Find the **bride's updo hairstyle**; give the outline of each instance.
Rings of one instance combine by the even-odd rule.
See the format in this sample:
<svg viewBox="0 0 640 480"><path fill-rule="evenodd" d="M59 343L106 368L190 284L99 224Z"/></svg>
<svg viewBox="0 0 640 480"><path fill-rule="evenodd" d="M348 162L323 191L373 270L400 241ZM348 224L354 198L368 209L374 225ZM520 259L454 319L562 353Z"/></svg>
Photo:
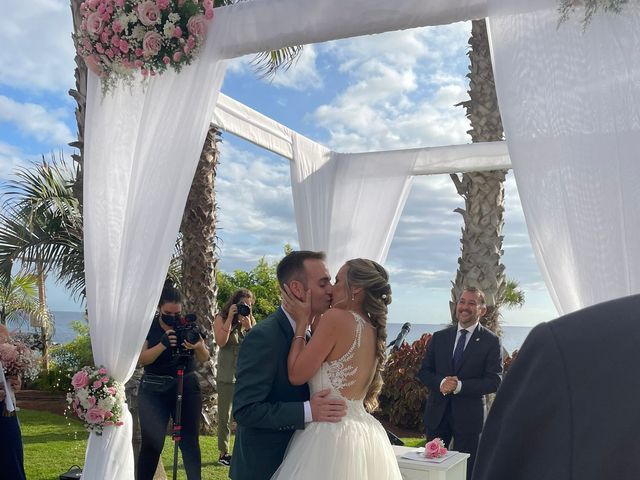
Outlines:
<svg viewBox="0 0 640 480"><path fill-rule="evenodd" d="M388 306L391 302L391 288L388 282L388 273L382 266L371 260L358 258L347 261L348 268L346 286L350 294L352 287L359 287L363 289L364 295L362 306L363 310L367 314L372 325L377 329L377 344L376 353L377 361L375 374L364 400L364 404L368 411L372 412L378 407L378 396L383 386L382 373L386 358L386 343L387 333L386 328L387 322Z"/></svg>

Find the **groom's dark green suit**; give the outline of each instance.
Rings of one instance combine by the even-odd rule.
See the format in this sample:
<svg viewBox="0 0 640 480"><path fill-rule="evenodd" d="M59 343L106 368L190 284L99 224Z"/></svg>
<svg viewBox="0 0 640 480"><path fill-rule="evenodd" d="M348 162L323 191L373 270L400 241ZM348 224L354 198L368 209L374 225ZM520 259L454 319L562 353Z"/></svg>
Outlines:
<svg viewBox="0 0 640 480"><path fill-rule="evenodd" d="M295 429L304 429L304 402L310 399L307 385L293 386L288 382L287 359L294 332L283 310L279 307L276 312L255 326L245 338L240 348L237 366L235 390L233 402L233 415L237 423L236 435L229 476L234 480L268 480L277 469L283 459L287 445Z"/></svg>

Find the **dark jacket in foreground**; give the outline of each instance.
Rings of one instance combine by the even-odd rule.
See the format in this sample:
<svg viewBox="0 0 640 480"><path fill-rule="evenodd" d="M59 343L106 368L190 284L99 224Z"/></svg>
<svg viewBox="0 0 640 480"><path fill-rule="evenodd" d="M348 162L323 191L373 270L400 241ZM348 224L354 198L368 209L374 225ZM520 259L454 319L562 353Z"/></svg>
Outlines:
<svg viewBox="0 0 640 480"><path fill-rule="evenodd" d="M309 399L308 385L294 386L288 382L287 359L293 335L293 330L284 312L279 308L276 312L255 326L246 336L240 348L237 365L235 391L233 402L233 415L237 423L236 437L234 446L230 471L230 478L237 480L269 480L282 461L288 443L295 430L304 428L304 401Z"/></svg>
<svg viewBox="0 0 640 480"><path fill-rule="evenodd" d="M478 452L473 480L636 480L640 478L640 373L640 294L593 306L537 326L532 330L506 376L488 417Z"/></svg>

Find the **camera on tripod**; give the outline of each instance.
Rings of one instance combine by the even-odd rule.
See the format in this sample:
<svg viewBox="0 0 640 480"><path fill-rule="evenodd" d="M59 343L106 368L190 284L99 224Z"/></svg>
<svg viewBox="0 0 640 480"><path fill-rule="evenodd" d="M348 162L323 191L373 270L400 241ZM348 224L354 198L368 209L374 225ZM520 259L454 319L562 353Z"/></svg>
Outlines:
<svg viewBox="0 0 640 480"><path fill-rule="evenodd" d="M203 337L196 322L197 318L195 314L188 314L184 316L176 315L168 315L162 314L162 320L173 329L177 338L177 344L174 350L174 356L192 356L195 351L185 348L182 343L185 341L191 344L196 344Z"/></svg>

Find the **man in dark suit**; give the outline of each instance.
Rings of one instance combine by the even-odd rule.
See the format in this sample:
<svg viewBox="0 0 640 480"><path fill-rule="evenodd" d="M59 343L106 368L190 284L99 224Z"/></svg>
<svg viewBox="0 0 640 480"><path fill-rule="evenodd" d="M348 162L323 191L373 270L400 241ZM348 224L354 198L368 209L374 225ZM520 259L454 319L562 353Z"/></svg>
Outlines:
<svg viewBox="0 0 640 480"><path fill-rule="evenodd" d="M596 305L537 326L529 334L507 374L490 412L479 448L473 480L517 479L524 480L636 480L640 477L640 443L638 436L640 421L640 376L634 371L640 363L640 295L634 295Z"/></svg>
<svg viewBox="0 0 640 480"><path fill-rule="evenodd" d="M295 430L304 428L306 422L315 421L338 422L346 412L346 406L343 400L329 398L329 390L318 392L310 399L307 385L293 386L288 382L287 359L295 329L294 320L280 307L276 312L257 324L246 336L239 350L233 406L233 415L237 423L236 435L229 476L234 480L269 480L280 464L289 441ZM330 307L332 287L323 252L295 251L284 257L277 267L277 276L280 285L288 285L292 293L300 299L304 299L307 290L311 290L311 309L313 314L320 315Z"/></svg>
<svg viewBox="0 0 640 480"><path fill-rule="evenodd" d="M424 418L427 440L440 437L447 447L453 437L455 450L471 454L467 466L467 479L471 478L478 443L484 420L484 395L496 392L501 381L502 363L500 342L496 335L479 324L479 320L486 312L485 298L483 292L477 289L466 287L462 293L456 305L456 317L458 324L434 333L429 343L418 377L429 389Z"/></svg>

